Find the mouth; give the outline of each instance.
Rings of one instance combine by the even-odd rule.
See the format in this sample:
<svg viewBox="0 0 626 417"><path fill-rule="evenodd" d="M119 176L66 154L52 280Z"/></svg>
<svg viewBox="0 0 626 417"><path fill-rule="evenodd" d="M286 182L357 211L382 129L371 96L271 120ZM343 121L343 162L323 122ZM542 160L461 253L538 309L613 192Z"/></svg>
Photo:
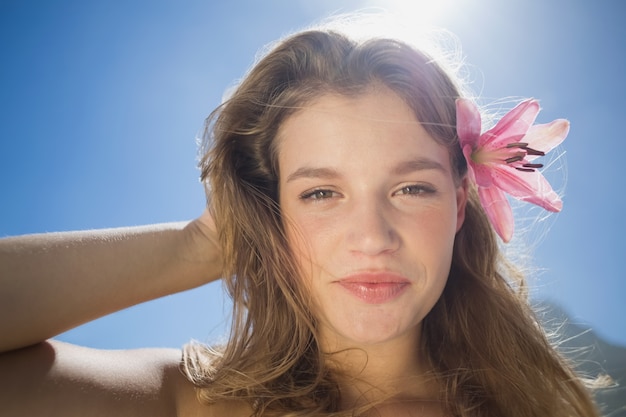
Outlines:
<svg viewBox="0 0 626 417"><path fill-rule="evenodd" d="M410 285L410 281L404 277L396 274L386 273L363 273L347 276L335 282L353 296L362 301L368 304L381 304L393 301L399 297Z"/></svg>

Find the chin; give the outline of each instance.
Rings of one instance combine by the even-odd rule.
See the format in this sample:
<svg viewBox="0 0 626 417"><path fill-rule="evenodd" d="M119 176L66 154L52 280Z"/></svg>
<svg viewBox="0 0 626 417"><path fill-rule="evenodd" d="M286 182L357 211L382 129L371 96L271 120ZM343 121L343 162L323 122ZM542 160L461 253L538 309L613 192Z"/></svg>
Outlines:
<svg viewBox="0 0 626 417"><path fill-rule="evenodd" d="M419 323L407 326L398 326L398 321L387 323L377 323L370 320L365 320L351 325L337 326L332 330L323 333L322 336L332 344L336 349L353 348L365 348L397 343L416 343L419 339L420 325Z"/></svg>

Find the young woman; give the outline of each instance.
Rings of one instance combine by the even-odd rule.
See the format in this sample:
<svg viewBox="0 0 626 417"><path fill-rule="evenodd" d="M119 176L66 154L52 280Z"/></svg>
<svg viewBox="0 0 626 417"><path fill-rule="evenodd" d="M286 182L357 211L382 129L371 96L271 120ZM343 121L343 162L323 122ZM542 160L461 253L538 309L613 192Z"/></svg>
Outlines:
<svg viewBox="0 0 626 417"><path fill-rule="evenodd" d="M189 224L103 231L17 237L0 241L2 292L0 383L0 415L303 416L596 416L593 404L581 381L551 347L526 302L522 276L500 253L497 234L506 243L513 233L511 212L503 192L558 212L561 202L537 170L536 158L564 139L569 125L564 120L532 127L539 106L534 100L523 102L491 129L481 135L480 116L470 99L463 98L459 83L436 59L398 40L378 38L358 41L336 31L319 29L302 32L285 39L259 61L235 91L208 120L202 177L210 195L210 210ZM181 353L175 350L99 351L45 340L78 324L134 304L212 281L222 276L234 301L232 331L224 346L187 345Z"/></svg>

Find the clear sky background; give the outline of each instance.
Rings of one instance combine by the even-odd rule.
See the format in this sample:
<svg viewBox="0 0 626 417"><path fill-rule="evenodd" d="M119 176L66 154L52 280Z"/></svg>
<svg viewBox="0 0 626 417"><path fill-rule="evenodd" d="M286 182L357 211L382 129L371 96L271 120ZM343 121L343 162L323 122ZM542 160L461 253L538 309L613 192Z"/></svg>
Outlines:
<svg viewBox="0 0 626 417"><path fill-rule="evenodd" d="M542 270L533 280L534 297L558 302L577 322L589 324L607 341L626 346L626 282L624 270L624 158L621 154L626 92L625 3L618 0L479 0L473 1L245 0L216 1L210 0L0 0L0 236L39 232L124 226L189 219L202 212L204 196L196 167L196 137L207 114L220 102L223 92L252 65L256 50L281 36L335 12L346 12L367 6L380 6L412 19L416 27L431 24L447 28L459 37L484 104L506 97L537 97L542 103L541 123L563 116L571 120L572 131L561 150L563 155L549 175L564 196L564 210L535 226L528 235L535 248L534 266ZM102 348L128 348L144 346L180 346L192 338L213 341L224 332L228 307L219 282L116 313L62 335L63 340Z"/></svg>

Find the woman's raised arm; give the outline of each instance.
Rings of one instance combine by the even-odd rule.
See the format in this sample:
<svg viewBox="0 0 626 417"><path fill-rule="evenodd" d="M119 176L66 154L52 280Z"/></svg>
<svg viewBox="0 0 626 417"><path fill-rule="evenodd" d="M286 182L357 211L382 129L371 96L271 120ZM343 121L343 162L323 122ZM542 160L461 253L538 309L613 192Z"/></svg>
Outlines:
<svg viewBox="0 0 626 417"><path fill-rule="evenodd" d="M221 270L221 257L212 219L207 210L201 217L188 223L176 223L115 229L30 235L0 239L0 336L0 351L8 351L40 342L83 323L132 305L195 287L219 278Z"/></svg>

